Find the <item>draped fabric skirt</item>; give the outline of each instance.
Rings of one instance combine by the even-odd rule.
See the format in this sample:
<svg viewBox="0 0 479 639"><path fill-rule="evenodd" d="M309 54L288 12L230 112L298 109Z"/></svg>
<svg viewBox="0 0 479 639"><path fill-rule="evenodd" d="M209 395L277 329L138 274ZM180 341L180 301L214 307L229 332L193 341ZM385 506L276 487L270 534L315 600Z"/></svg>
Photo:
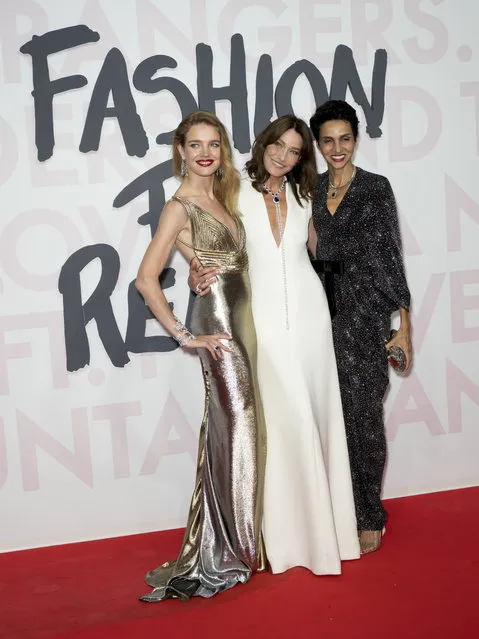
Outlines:
<svg viewBox="0 0 479 639"><path fill-rule="evenodd" d="M223 359L215 361L207 349L199 349L205 389L205 411L200 431L196 479L181 551L177 559L166 563L147 574L145 581L155 589L140 599L147 601L158 601L172 597L187 600L193 595L210 597L237 584L247 582L253 571L264 569L266 563L261 534L264 472L266 451L265 425L257 387L256 364L256 338L251 309L249 276L246 268L236 272L226 272L218 276L209 295L195 299L190 330L195 334L228 333L234 338L226 344L233 349L231 353L223 352Z"/></svg>

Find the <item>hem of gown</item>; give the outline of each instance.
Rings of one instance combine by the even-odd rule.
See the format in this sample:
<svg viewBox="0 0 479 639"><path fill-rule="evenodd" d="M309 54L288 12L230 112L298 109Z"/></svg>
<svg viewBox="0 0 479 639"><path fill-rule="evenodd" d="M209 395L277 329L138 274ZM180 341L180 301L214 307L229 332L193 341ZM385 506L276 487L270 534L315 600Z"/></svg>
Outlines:
<svg viewBox="0 0 479 639"><path fill-rule="evenodd" d="M140 601L151 603L163 601L170 599L178 599L184 602L188 601L194 597L200 597L208 599L239 585L247 583L250 579L252 575L251 574L246 578L238 577L235 581L216 588L212 587L205 587L199 579L176 578L162 586L154 587L151 592L139 597Z"/></svg>
<svg viewBox="0 0 479 639"><path fill-rule="evenodd" d="M316 569L311 567L306 564L308 563L299 561L282 565L281 567L277 566L273 567L270 563L270 569L273 575L279 575L293 568L303 568L308 571L314 575L318 576L325 575L341 575L341 565L335 569Z"/></svg>
<svg viewBox="0 0 479 639"><path fill-rule="evenodd" d="M164 586L156 587L150 593L140 596L138 600L150 603L157 602L169 599L179 599L183 601L189 601L194 596L198 594L201 587L201 583L199 579L190 579L182 577L175 577L167 582Z"/></svg>
<svg viewBox="0 0 479 639"><path fill-rule="evenodd" d="M381 530L386 526L388 519L388 515L387 511L383 507L383 512L381 517L377 518L362 517L358 515L356 516L358 533L363 530L373 531L377 531ZM361 524L359 523L361 520Z"/></svg>
<svg viewBox="0 0 479 639"><path fill-rule="evenodd" d="M341 565L338 569L332 570L317 570L311 567L305 562L294 562L296 563L286 564L281 567L273 567L270 562L270 570L272 574L281 574L293 568L304 568L316 576L329 575L341 575ZM339 562L346 561L352 561L361 559L359 549L356 551L352 551L349 553L343 553Z"/></svg>
<svg viewBox="0 0 479 639"><path fill-rule="evenodd" d="M341 567L337 570L316 570L308 566L303 563L293 563L293 564L278 568L275 569L271 568L272 574L281 574L290 570L294 568L303 568L307 570L316 576L325 576L329 575L333 576L337 576L341 575Z"/></svg>

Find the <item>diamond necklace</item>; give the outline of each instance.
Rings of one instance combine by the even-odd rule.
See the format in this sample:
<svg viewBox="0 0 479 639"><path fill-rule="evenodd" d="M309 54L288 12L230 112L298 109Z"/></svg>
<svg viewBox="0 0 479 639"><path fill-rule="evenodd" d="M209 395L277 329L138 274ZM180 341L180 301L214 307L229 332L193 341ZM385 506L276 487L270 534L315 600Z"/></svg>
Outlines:
<svg viewBox="0 0 479 639"><path fill-rule="evenodd" d="M280 200L279 196L285 187L287 180L286 176L283 176L282 184L276 193L272 192L270 188L265 184L263 184L263 189L271 196L275 207L276 213L277 224L279 232L282 268L284 298L285 320L286 330L289 330L289 320L288 297L287 279L286 270L285 248L283 240L284 230L282 218Z"/></svg>
<svg viewBox="0 0 479 639"><path fill-rule="evenodd" d="M337 192L338 190L347 186L351 183L354 178L356 174L356 168L357 167L353 166L353 171L351 176L349 180L343 184L336 186L332 184L328 175L329 188L333 190L329 196L332 200L336 198L338 193Z"/></svg>

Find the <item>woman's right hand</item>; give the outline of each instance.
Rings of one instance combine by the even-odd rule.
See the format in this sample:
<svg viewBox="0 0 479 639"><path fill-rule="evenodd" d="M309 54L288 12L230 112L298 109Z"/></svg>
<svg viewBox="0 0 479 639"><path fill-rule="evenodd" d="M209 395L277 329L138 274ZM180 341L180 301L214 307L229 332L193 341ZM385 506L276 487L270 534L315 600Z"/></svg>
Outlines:
<svg viewBox="0 0 479 639"><path fill-rule="evenodd" d="M217 268L213 267L203 267L197 257L194 257L190 263L190 268L188 280L188 284L191 290L195 292L199 296L203 296L211 291L210 285L215 281L218 274Z"/></svg>
<svg viewBox="0 0 479 639"><path fill-rule="evenodd" d="M188 349L207 348L210 352L214 360L221 359L223 358L222 351L231 352L232 350L222 343L220 340L232 340L231 336L227 334L216 334L212 335L199 335L189 341L184 347Z"/></svg>

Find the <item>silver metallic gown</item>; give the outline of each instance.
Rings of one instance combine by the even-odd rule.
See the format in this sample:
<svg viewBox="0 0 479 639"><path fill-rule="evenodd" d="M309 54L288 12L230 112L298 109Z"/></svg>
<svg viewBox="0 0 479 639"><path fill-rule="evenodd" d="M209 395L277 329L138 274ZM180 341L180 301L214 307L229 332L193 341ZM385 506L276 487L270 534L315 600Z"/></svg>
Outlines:
<svg viewBox="0 0 479 639"><path fill-rule="evenodd" d="M251 309L251 299L244 227L237 218L239 239L237 244L228 228L207 212L188 200L174 197L183 204L191 221L192 233L192 247L203 266L215 265L221 271L208 296L196 297L190 327L194 334L229 333L234 339L227 344L232 350L231 354L223 351L224 359L215 361L207 349L199 349L205 388L205 410L200 432L196 480L181 551L178 558L147 573L145 581L155 589L139 599L150 602L171 598L189 599L193 595L210 597L237 584L247 582L254 570L264 570L266 562L261 533L264 473L266 443L263 413L257 386L256 365L256 338Z"/></svg>

